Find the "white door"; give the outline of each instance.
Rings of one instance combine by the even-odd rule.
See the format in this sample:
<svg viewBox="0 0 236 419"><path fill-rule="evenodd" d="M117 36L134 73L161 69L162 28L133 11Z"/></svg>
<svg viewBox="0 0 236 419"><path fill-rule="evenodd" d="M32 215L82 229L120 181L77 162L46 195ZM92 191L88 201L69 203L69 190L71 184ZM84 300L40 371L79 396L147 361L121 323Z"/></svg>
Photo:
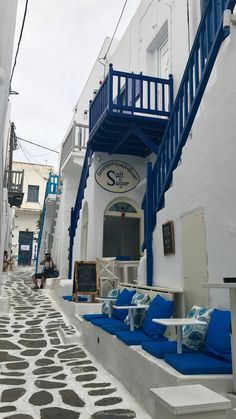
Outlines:
<svg viewBox="0 0 236 419"><path fill-rule="evenodd" d="M209 298L208 291L202 287L202 284L208 281L207 250L204 214L202 210L194 213L186 215L182 219L183 256L184 286L185 304L187 311L194 305L205 306L209 306Z"/></svg>

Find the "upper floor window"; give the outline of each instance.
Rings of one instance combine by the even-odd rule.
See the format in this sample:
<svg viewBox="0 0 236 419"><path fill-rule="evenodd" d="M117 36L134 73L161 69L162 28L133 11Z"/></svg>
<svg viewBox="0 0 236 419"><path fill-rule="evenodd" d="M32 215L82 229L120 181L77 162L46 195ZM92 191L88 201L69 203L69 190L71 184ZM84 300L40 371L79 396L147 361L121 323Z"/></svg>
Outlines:
<svg viewBox="0 0 236 419"><path fill-rule="evenodd" d="M29 202L38 202L39 200L39 186L33 185L28 185L28 189L27 200Z"/></svg>

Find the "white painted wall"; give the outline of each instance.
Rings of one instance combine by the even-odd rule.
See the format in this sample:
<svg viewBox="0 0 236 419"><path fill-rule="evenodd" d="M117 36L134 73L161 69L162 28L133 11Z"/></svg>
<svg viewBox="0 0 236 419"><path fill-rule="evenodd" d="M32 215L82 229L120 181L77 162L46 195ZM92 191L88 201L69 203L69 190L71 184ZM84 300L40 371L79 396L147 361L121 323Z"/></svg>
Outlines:
<svg viewBox="0 0 236 419"><path fill-rule="evenodd" d="M18 249L19 231L33 231L34 233L35 241L33 245L33 250L36 243L38 232L37 223L40 217L40 212L43 207L45 190L48 178L50 173L54 173L54 167L48 165L32 164L21 162L17 162L13 161L13 170L17 170L21 171L24 170L24 177L23 188L24 196L23 201L21 207L15 210L15 226L13 232L13 238L12 243L13 247L13 251L16 256L18 255ZM39 186L39 197L38 202L27 202L28 190L28 186L30 185ZM34 255L34 249L33 251L33 257Z"/></svg>
<svg viewBox="0 0 236 419"><path fill-rule="evenodd" d="M109 192L100 187L95 180L94 175L99 166L104 163L111 160L119 160L130 164L140 176L140 184L146 175L146 168L143 159L137 157L118 155L119 154L110 156L103 153L95 153L93 157L92 164L90 168L90 174L85 192L84 202L88 202L88 211L89 215L88 224L88 237L87 260L94 260L98 257L103 257L103 223L104 213L106 208L114 199L119 198L121 201L127 198L135 201L140 208L141 206L141 202L143 198L143 188L139 185L134 189L126 193L115 193ZM80 217L76 233L74 244L74 250L73 252L74 260L81 260L81 250L80 239L82 235L82 217Z"/></svg>
<svg viewBox="0 0 236 419"><path fill-rule="evenodd" d="M178 85L182 75L183 69L189 53L187 18L187 2L168 1L162 0L143 0L119 43L114 42L106 61L106 73L108 69L108 65L111 61L116 69L131 72L141 72L157 76L156 64L152 63L154 51L162 40L163 36L168 34L169 39L170 61L169 68L174 74L175 85ZM53 252L56 256L57 262L63 275L68 272L68 264L67 251L69 242L68 231L70 216L70 209L74 204L81 172L80 167L76 172L72 164L61 171L64 185L53 243ZM105 207L112 199L111 194L98 187L93 178L95 165L93 164L90 171L85 197L88 202L89 208L88 249L87 258L94 258L102 255L103 216ZM74 110L74 117L67 131L67 135L74 121L81 123L86 123L84 116L84 110L88 110L89 100L93 98L93 90L99 88L99 82L104 78L104 68L97 60ZM190 9L190 39L196 30L196 23L199 19L199 0L193 0ZM142 159L132 159L122 156L121 160L132 162L134 167L141 171L144 178L146 173L146 161ZM74 247L74 256L77 261L80 257L80 249L81 227L79 222ZM132 197L140 204L143 197L144 187L140 187L137 192L128 193L127 197ZM103 57L110 41L106 38L98 57ZM110 158L103 155L102 160ZM179 58L181 53L181 61Z"/></svg>
<svg viewBox="0 0 236 419"><path fill-rule="evenodd" d="M2 265L5 239L4 235L5 229L2 224L5 224L5 219L6 215L5 210L6 203L3 202L3 185L5 162L5 154L7 139L6 133L9 89L9 83L11 71L12 57L15 27L17 4L17 0L1 0L0 5L0 282L1 280Z"/></svg>
<svg viewBox="0 0 236 419"><path fill-rule="evenodd" d="M84 150L76 153L71 153L71 155L61 167L60 172L63 182L63 193L60 201L60 205L57 217L57 222L55 232L53 236L53 241L52 254L60 270L60 275L64 277L68 275L68 258L69 236L68 228L70 227L70 221L71 207L74 206L83 165L84 155ZM89 122L89 114L85 115L84 111L88 111L89 107L89 101L94 96L93 91L100 88L100 83L104 78L104 66L97 60L94 64L90 74L88 80L74 109L74 115L65 135L64 140L65 141L74 121L87 126ZM98 55L98 59L104 57L110 42L110 38L107 37L104 42ZM117 44L115 39L107 55L106 63L110 62L110 57Z"/></svg>
<svg viewBox="0 0 236 419"><path fill-rule="evenodd" d="M192 137L184 148L182 156L182 164L176 169L173 179L173 187L165 194L165 207L158 215L158 225L154 234L154 247L156 256L154 260L154 272L155 284L162 285L179 286L184 285L183 258L183 248L181 228L181 218L184 214L198 211L199 207L204 214L205 220L207 248L208 279L199 275L199 290L204 279L210 282L222 282L222 277L235 276L236 268L235 250L236 246L236 187L234 179L236 144L235 140L236 124L235 114L236 104L235 88L236 84L235 61L236 63L236 28L232 27L230 37L225 40L218 57L216 66L197 118L193 126ZM176 251L175 255L163 257L163 251L161 225L168 220L174 220L175 232ZM228 307L229 303L227 292L214 290L210 292L210 304L221 307ZM206 289L202 292L207 293Z"/></svg>

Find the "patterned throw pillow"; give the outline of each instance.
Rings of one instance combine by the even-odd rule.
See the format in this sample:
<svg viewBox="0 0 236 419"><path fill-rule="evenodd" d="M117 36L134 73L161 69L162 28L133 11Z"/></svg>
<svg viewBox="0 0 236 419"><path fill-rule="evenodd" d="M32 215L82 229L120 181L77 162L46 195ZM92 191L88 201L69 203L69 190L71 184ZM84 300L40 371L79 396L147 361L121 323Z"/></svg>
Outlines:
<svg viewBox="0 0 236 419"><path fill-rule="evenodd" d="M149 303L150 299L149 295L147 294L145 294L135 293L132 299L131 304L138 305L146 304ZM145 309L142 310L140 309L136 310L134 310L134 323L135 329L141 328L140 327L141 325L144 317L145 315ZM130 325L130 318L129 314L128 314L124 321L127 325Z"/></svg>
<svg viewBox="0 0 236 419"><path fill-rule="evenodd" d="M118 297L120 293L120 289L113 289L108 292L108 297L114 298L118 298ZM102 305L102 313L108 316L109 308L109 303L108 301L104 301Z"/></svg>
<svg viewBox="0 0 236 419"><path fill-rule="evenodd" d="M207 307L201 307L194 305L188 313L186 318L194 318L201 321L205 321L205 325L187 325L182 327L183 344L192 350L199 351L203 349L209 321L211 315L212 309L208 309Z"/></svg>

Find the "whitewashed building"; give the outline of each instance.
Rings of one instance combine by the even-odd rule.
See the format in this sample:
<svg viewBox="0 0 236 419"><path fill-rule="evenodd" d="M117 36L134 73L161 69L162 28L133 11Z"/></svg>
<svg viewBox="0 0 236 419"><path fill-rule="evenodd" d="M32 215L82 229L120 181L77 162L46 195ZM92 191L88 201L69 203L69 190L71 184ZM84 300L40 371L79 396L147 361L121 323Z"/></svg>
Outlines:
<svg viewBox="0 0 236 419"><path fill-rule="evenodd" d="M4 180L6 167L7 157L8 132L9 128L9 96L10 80L12 60L13 46L15 28L17 5L17 0L7 1L9 0L2 0L0 3L0 280L1 278L3 255L4 250L9 250L10 229L11 231L10 222L12 217L12 213L9 207L7 190L4 186Z"/></svg>
<svg viewBox="0 0 236 419"><path fill-rule="evenodd" d="M12 246L13 255L17 257L18 264L23 265L31 265L32 259L36 259L37 253L37 242L41 219L41 213L43 208L46 186L49 174L54 172L54 167L49 165L37 164L13 161L13 171L24 171L23 190L24 195L21 207L15 209L14 227L13 231Z"/></svg>
<svg viewBox="0 0 236 419"><path fill-rule="evenodd" d="M190 2L150 0L143 0L120 41L104 62L107 76L103 77L104 67L97 61L74 111L74 116L62 146L60 174L63 180L63 191L52 232L53 238L52 251L62 276L71 276L74 260L93 260L104 255L138 260L146 247L147 257L146 284L184 291L186 307L208 304L227 308L229 304L227 291L205 290L201 283L222 282L223 277L235 276L236 270L234 252L236 246L235 219L236 210L234 173L235 135L235 98L236 26L230 25L230 31L222 26L224 8L234 9L235 1L210 1L204 14L205 1L195 0ZM85 120L89 109L89 121ZM97 58L105 56L102 51Z"/></svg>

